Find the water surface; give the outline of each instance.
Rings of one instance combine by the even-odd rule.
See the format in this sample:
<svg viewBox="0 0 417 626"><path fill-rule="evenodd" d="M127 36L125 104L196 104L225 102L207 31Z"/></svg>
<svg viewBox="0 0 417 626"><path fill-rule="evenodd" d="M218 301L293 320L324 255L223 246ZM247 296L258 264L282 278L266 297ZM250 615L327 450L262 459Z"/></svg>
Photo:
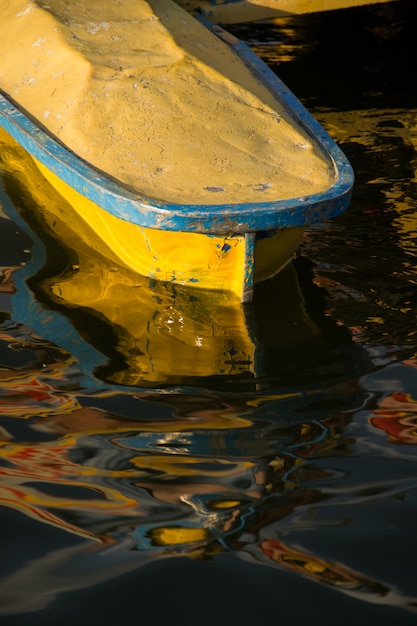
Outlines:
<svg viewBox="0 0 417 626"><path fill-rule="evenodd" d="M417 98L411 0L232 28L262 56L341 145L355 169L356 181L351 207L341 218L308 229L293 268L258 288L253 304L237 310L196 293L156 286L124 274L102 260L93 262L82 245L68 250L60 224L44 224L37 209L45 191L28 192L28 170L13 175L3 151L0 236L0 320L1 550L0 623L14 625L121 622L146 626L179 625L350 623L415 624L417 602L415 525L417 514L417 422L416 249L417 197L416 186ZM111 297L94 300L88 285L94 276L96 290L112 288Z"/></svg>

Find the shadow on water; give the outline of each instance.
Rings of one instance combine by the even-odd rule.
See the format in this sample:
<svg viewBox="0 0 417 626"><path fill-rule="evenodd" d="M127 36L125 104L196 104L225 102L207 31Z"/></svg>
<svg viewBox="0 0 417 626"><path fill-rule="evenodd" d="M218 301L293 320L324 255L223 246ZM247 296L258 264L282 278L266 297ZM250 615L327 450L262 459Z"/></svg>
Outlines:
<svg viewBox="0 0 417 626"><path fill-rule="evenodd" d="M348 215L307 231L299 260L273 280L258 287L251 305L231 305L225 296L149 282L120 268L106 254L91 255L76 217L38 172L34 163L2 134L0 147L1 201L6 216L1 219L0 350L1 541L0 620L9 625L125 622L146 626L274 623L303 624L318 616L321 624L376 620L381 624L413 624L416 604L414 523L416 510L415 447L415 303L413 269L415 222L413 108L391 110L387 101L378 109L353 94L344 108L323 94L314 113L348 152L357 173L355 197ZM325 45L319 35L343 19L330 16L281 20L249 28L254 43L272 66L279 61L291 77L291 63L308 77L307 67ZM365 15L362 33L398 14L390 7L345 13L351 21ZM278 51L273 37L284 38L291 28L295 48ZM255 42L258 27L263 29L263 45ZM298 44L308 40L307 55Z"/></svg>

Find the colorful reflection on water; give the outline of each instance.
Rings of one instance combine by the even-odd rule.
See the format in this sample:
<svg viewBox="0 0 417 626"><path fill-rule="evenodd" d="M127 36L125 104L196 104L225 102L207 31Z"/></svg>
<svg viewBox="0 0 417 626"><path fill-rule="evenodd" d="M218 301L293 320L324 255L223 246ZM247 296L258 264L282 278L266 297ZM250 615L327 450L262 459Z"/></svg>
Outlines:
<svg viewBox="0 0 417 626"><path fill-rule="evenodd" d="M65 207L21 154L2 137L0 158L2 171L0 247L0 482L2 567L0 585L0 616L8 624L93 622L153 625L286 623L305 624L315 615L322 625L374 619L381 624L414 624L417 605L414 528L417 510L417 357L415 279L417 93L410 81L414 55L409 27L412 1L236 28L289 84L341 144L355 167L357 182L351 208L343 217L307 231L297 264L258 289L252 305L232 308L223 297L149 283L114 266L105 256L91 257L75 221L65 219ZM355 50L347 45L346 22L358 31Z"/></svg>

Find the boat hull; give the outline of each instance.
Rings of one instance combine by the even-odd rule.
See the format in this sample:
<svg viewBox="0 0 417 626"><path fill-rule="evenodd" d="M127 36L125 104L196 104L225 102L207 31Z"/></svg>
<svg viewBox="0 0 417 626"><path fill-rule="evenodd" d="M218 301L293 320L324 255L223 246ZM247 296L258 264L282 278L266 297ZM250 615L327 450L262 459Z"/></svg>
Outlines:
<svg viewBox="0 0 417 626"><path fill-rule="evenodd" d="M17 289L13 297L14 318L26 323L39 334L72 353L86 374L87 386L91 386L96 378L110 385L144 388L169 385L207 384L208 379L239 381L245 386L262 374L260 347L256 338L255 314L250 306L244 306L228 292L211 289L197 289L193 283L186 287L144 278L118 261L114 252L80 214L73 209L43 176L33 160L13 139L0 129L0 206L32 239L31 254L24 266L10 271ZM307 315L294 268L290 266L278 276L273 292L279 293L279 307L273 307L272 327L267 334L280 344L308 341L318 334L317 328ZM267 318L266 324L270 324L268 307L261 307ZM274 243L265 238L265 245Z"/></svg>
<svg viewBox="0 0 417 626"><path fill-rule="evenodd" d="M211 198L197 204L188 204L149 197L84 159L13 98L8 93L0 92L0 126L30 155L43 175L95 233L94 238L114 262L149 278L206 289L225 291L244 302L252 299L254 284L275 275L294 257L304 229L308 224L340 215L349 205L354 177L351 167L343 153L319 124L271 70L242 43L218 27L204 22L213 41L220 40L224 50L231 50L233 58L233 68L237 64L243 73L249 71L254 82L247 92L256 84L260 98L273 98L275 115L265 115L265 128L260 131L262 164L267 162L267 146L274 145L275 139L264 140L280 128L296 139L281 144L289 147L285 157L278 147L274 149L279 158L273 172L285 172L273 184L269 182L245 183L245 198L235 202L235 195L223 196L224 188L220 186L204 187ZM232 149L234 172L238 173L243 161L256 162L258 150L253 149L248 154ZM293 191L281 189L292 176L296 182ZM251 106L246 106L243 127L249 126ZM233 140L228 137L219 137L228 145L234 146ZM212 198L224 197L224 204L214 204ZM201 23L195 32L201 36ZM317 176L309 178L313 169ZM145 134L143 138L145 142L150 138Z"/></svg>
<svg viewBox="0 0 417 626"><path fill-rule="evenodd" d="M191 232L158 230L137 225L118 218L106 211L71 187L36 159L35 164L43 175L87 225L94 225L94 237L90 237L87 229L83 236L91 249L114 257L115 263L146 277L165 282L204 289L230 292L231 296L244 302L251 300L254 284L273 276L284 268L294 257L303 233L303 227L283 228L252 233L217 235Z"/></svg>

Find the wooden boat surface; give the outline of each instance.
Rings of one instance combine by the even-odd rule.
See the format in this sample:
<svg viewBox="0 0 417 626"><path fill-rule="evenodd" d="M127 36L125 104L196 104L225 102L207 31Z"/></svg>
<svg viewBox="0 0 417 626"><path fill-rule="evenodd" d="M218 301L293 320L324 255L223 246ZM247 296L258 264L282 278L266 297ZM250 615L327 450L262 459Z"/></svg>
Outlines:
<svg viewBox="0 0 417 626"><path fill-rule="evenodd" d="M37 80L29 74L26 65L16 94L10 86L14 79L0 78L0 124L33 158L42 173L113 252L120 264L145 276L164 281L230 292L243 301L251 300L254 283L272 276L293 258L305 225L341 214L349 204L354 175L344 154L283 83L243 44L216 26L201 24L168 0L151 2L126 3L126 10L142 5L168 27L187 21L188 34L195 31L198 38L209 35L208 48L221 45L220 53L230 54L233 80L216 72L215 79L239 89L237 101L257 85L262 98L272 98L277 107L274 120L268 110L270 125L264 133L275 133L277 124L293 135L292 151L299 150L299 155L289 154L289 170L300 165L306 173L294 179L295 189L300 188L301 193L274 194L269 183L251 181L240 200L234 201L234 192L228 194L223 184L207 184L196 202L189 202L186 188L179 202L156 197L140 192L141 177L138 181L139 189L108 171L99 168L100 158L93 164L74 152L68 141L46 126L49 121L29 111L32 87ZM55 0L44 7L39 2L22 0L15 4L0 0L15 21L35 9L48 12L51 5L61 8L65 3ZM316 167L327 172L313 193L307 192L314 181L306 181L309 171ZM85 12L111 6L101 2L78 2L73 11L79 11L84 3ZM13 50L5 53L11 76L14 68ZM243 126L250 123L255 107L245 106L248 117L242 120ZM30 34L31 52L39 46L36 32ZM240 170L238 153L235 169L230 169L229 176ZM212 107L217 104L208 91L206 95ZM213 81L210 64L204 66ZM264 149L269 150L268 139L263 138ZM6 19L6 28L16 23ZM88 32L93 32L90 22L86 22ZM235 185L237 197L242 185ZM219 61L210 57L213 66ZM224 203L215 200L226 196ZM207 167L209 182L212 171ZM155 150L162 146L155 142ZM8 86L10 93L3 90Z"/></svg>

